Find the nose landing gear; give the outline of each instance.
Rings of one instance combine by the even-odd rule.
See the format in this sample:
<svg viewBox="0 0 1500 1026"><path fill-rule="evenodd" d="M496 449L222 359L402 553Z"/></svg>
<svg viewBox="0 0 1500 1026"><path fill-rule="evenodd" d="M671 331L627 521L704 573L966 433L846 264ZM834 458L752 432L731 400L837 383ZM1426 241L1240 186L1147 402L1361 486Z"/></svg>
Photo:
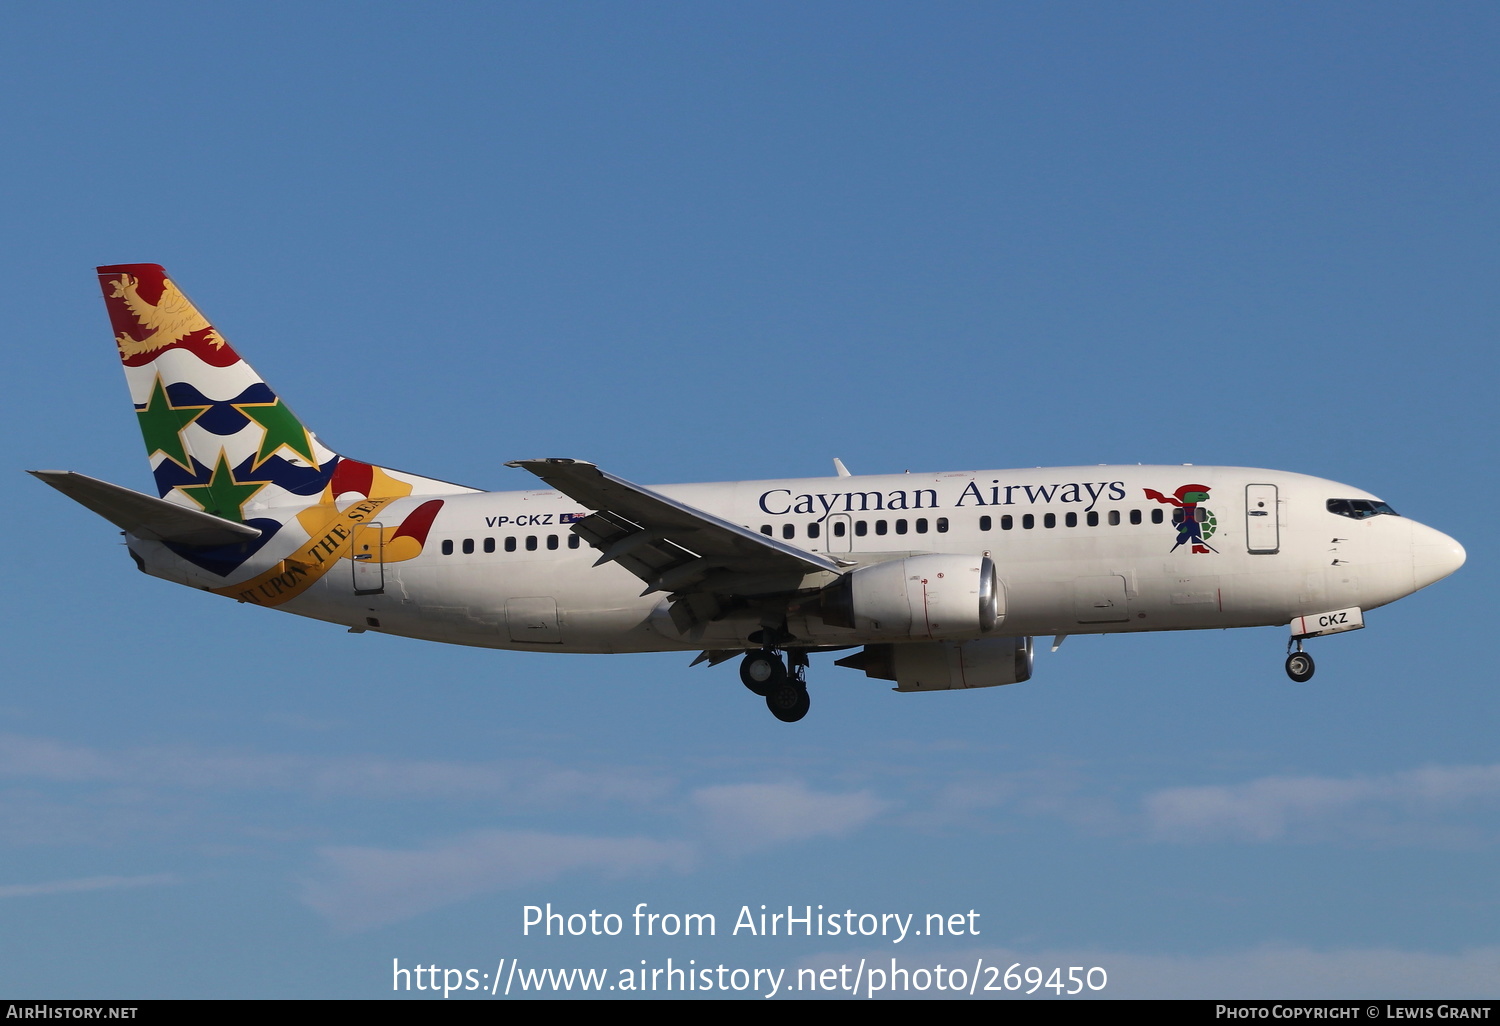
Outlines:
<svg viewBox="0 0 1500 1026"><path fill-rule="evenodd" d="M1313 677L1315 670L1315 664L1310 654L1303 651L1301 639L1296 639L1295 644L1297 649L1288 655L1285 665L1286 672L1290 679L1298 683L1305 683Z"/></svg>
<svg viewBox="0 0 1500 1026"><path fill-rule="evenodd" d="M1315 669L1313 658L1303 650L1303 642L1307 639L1361 629L1365 626L1362 609L1358 607L1348 607L1321 613L1300 615L1292 618L1289 625L1288 655L1285 666L1288 676L1297 683L1304 683L1313 677Z"/></svg>
<svg viewBox="0 0 1500 1026"><path fill-rule="evenodd" d="M805 673L808 662L806 653L795 650L788 652L786 664L774 648L748 652L740 665L740 677L745 686L753 693L765 699L767 707L776 718L784 722L795 722L803 718L810 708L810 698L806 690Z"/></svg>

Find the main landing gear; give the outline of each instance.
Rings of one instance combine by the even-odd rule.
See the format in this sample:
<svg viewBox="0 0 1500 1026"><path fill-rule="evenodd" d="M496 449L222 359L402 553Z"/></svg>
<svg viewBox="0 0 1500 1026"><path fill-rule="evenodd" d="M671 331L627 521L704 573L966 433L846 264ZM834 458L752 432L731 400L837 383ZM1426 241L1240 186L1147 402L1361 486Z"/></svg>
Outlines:
<svg viewBox="0 0 1500 1026"><path fill-rule="evenodd" d="M803 718L810 708L810 698L806 689L805 673L808 662L806 653L801 651L789 651L785 664L780 654L773 648L748 652L740 665L740 678L748 690L765 699L767 707L776 718L784 722L795 722Z"/></svg>
<svg viewBox="0 0 1500 1026"><path fill-rule="evenodd" d="M1311 655L1303 651L1301 639L1296 639L1293 643L1297 647L1288 655L1285 665L1286 672L1290 679L1298 683L1305 683L1313 677L1315 670L1315 665Z"/></svg>

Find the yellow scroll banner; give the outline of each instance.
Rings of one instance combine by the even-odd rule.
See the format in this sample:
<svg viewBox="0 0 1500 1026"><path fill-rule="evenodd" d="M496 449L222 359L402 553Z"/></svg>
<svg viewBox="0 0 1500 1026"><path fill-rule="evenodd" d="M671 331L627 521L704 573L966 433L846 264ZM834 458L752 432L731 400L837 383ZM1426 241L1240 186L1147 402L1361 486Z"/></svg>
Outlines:
<svg viewBox="0 0 1500 1026"><path fill-rule="evenodd" d="M322 526L309 532L311 538L294 553L259 575L241 583L211 590L217 594L264 606L278 606L300 595L345 556L353 543L354 527L370 522L383 508L397 499L392 497L362 500L329 518Z"/></svg>

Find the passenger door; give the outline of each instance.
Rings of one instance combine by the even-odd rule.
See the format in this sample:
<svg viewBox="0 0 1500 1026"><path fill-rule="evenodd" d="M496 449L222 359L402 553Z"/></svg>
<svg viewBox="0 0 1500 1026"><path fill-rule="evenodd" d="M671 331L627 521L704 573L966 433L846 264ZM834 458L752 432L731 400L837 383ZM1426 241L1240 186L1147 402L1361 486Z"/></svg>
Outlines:
<svg viewBox="0 0 1500 1026"><path fill-rule="evenodd" d="M1246 488L1246 541L1248 552L1252 554L1273 554L1279 551L1279 514L1277 485L1271 484L1248 484Z"/></svg>

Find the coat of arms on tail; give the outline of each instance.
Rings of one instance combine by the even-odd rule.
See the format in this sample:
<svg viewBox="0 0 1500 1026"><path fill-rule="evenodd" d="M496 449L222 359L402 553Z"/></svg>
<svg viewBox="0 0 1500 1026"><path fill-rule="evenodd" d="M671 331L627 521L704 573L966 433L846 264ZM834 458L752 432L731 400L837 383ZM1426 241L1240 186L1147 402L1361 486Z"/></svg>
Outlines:
<svg viewBox="0 0 1500 1026"><path fill-rule="evenodd" d="M293 545L292 539L272 540L289 529L318 541L350 515L343 507L354 501L379 504L388 542L378 548L382 563L416 556L442 503L439 499L393 516L383 508L404 497L463 493L472 489L349 460L323 445L157 264L128 264L98 267L99 279L159 496L164 501L260 530L253 540L218 546L167 544L182 560L226 578L263 553L256 566L282 564L269 553ZM341 551L303 560L289 552L296 570L306 565L316 569L348 553ZM299 540L295 553L309 546Z"/></svg>

